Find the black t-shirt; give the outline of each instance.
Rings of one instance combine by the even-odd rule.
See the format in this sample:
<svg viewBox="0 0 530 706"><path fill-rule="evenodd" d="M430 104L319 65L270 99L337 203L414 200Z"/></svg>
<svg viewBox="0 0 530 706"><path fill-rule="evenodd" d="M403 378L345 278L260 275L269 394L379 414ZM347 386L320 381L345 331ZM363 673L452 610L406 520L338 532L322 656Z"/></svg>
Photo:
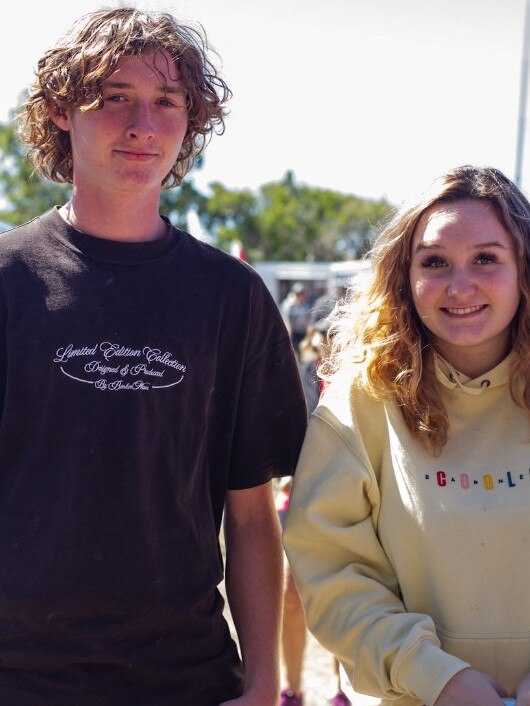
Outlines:
<svg viewBox="0 0 530 706"><path fill-rule="evenodd" d="M55 210L0 237L0 659L0 703L19 706L180 706L211 706L240 693L242 680L239 656L222 615L223 601L216 587L223 575L218 539L226 490L252 487L293 472L306 424L304 402L290 342L277 308L258 275L249 266L173 228L163 240L137 244L95 239L68 226Z"/></svg>

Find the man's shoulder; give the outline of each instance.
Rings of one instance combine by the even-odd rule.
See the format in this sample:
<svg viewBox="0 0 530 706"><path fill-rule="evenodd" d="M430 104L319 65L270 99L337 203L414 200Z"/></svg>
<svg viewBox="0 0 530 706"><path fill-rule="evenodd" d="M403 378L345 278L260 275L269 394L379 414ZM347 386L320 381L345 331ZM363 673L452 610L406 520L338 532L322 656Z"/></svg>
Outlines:
<svg viewBox="0 0 530 706"><path fill-rule="evenodd" d="M185 239L190 250L190 254L192 253L197 257L203 258L206 262L210 261L214 265L223 267L241 269L245 271L253 271L253 268L246 262L230 254L218 247L197 238L186 231L175 227L175 231L180 235L180 237Z"/></svg>
<svg viewBox="0 0 530 706"><path fill-rule="evenodd" d="M0 257L3 261L7 257L21 255L35 244L36 234L42 230L41 217L37 217L32 220L8 230L0 234Z"/></svg>
<svg viewBox="0 0 530 706"><path fill-rule="evenodd" d="M211 272L215 279L222 279L228 282L237 283L257 284L259 286L265 286L262 279L255 269L247 262L230 254L215 246L200 240L185 231L176 229L185 240L188 258L195 259L199 272Z"/></svg>

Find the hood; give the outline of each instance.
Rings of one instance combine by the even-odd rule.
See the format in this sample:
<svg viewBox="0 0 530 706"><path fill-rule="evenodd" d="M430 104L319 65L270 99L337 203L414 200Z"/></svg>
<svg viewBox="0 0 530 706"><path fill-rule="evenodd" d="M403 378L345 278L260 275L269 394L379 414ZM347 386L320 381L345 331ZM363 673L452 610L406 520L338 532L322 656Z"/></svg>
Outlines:
<svg viewBox="0 0 530 706"><path fill-rule="evenodd" d="M510 370L515 358L515 354L511 353L502 361L491 370L475 378L471 378L458 371L447 361L435 351L434 356L434 370L437 380L445 387L452 390L459 388L462 392L472 395L479 395L484 393L488 389L504 385L509 383Z"/></svg>

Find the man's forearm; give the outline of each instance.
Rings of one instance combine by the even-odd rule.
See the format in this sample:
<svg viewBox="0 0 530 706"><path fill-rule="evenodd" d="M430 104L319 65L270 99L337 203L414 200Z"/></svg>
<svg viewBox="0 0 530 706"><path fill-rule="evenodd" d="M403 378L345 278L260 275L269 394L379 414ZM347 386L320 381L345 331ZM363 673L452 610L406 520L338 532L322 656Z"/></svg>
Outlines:
<svg viewBox="0 0 530 706"><path fill-rule="evenodd" d="M238 635L245 673L245 692L258 693L262 704L276 704L278 700L279 682L279 636L281 621L283 577L283 557L278 519L272 503L263 490L254 494L254 501L261 508L254 514L239 511L228 503L225 520L225 536L227 551L226 582L228 600ZM241 499L241 493L252 493L256 488L249 491L235 491ZM250 495L245 500L252 500Z"/></svg>

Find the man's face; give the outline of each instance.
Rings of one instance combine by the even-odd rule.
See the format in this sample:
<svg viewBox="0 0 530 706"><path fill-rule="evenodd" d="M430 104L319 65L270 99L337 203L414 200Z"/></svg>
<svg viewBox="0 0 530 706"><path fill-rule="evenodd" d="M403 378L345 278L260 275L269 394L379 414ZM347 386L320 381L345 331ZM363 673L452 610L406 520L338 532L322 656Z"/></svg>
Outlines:
<svg viewBox="0 0 530 706"><path fill-rule="evenodd" d="M102 88L103 108L82 113L78 108L51 116L57 125L70 133L74 171L74 188L86 191L134 193L159 192L163 181L178 157L187 128L186 94L174 62L166 52L150 50L139 56L126 56L121 58L114 73L105 81Z"/></svg>

